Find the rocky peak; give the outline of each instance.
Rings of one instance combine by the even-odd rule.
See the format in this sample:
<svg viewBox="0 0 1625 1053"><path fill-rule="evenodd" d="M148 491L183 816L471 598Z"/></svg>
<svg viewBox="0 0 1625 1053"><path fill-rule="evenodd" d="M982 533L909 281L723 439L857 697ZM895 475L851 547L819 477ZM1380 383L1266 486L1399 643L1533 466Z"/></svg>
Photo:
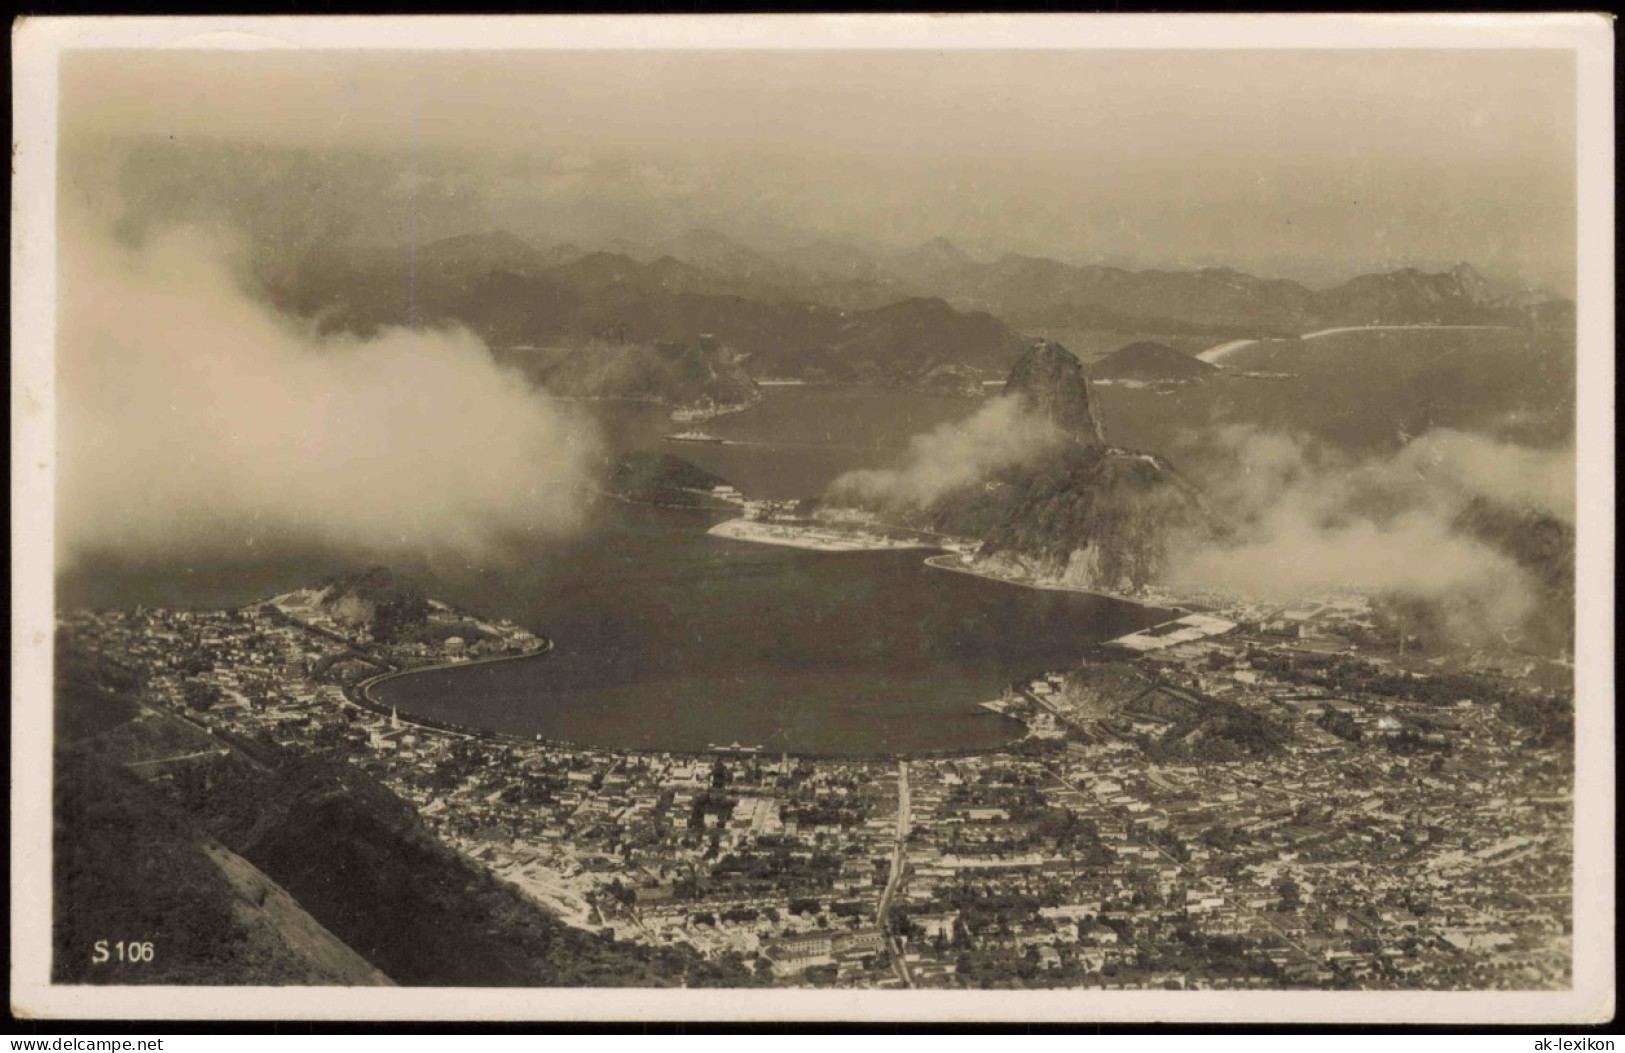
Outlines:
<svg viewBox="0 0 1625 1053"><path fill-rule="evenodd" d="M897 261L906 270L924 273L942 273L973 266L976 261L948 239L939 236L900 256Z"/></svg>
<svg viewBox="0 0 1625 1053"><path fill-rule="evenodd" d="M1458 285L1464 297L1476 303L1487 303L1497 299L1492 283L1465 261L1456 265L1449 273Z"/></svg>
<svg viewBox="0 0 1625 1053"><path fill-rule="evenodd" d="M1026 351L1011 370L1004 388L1004 395L1022 398L1029 412L1042 416L1073 441L1086 446L1104 446L1106 439L1094 394L1081 362L1061 345L1050 341L1038 341Z"/></svg>

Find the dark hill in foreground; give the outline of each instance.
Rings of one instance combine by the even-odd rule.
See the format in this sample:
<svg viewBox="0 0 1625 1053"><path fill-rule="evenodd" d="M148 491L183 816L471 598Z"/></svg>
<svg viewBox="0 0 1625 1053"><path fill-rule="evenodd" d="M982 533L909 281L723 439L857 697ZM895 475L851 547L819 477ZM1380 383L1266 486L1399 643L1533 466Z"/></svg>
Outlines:
<svg viewBox="0 0 1625 1053"><path fill-rule="evenodd" d="M53 932L51 974L55 983L261 985L387 985L390 980L335 936L274 881L214 839L157 788L121 764L132 747L144 743L160 755L173 752L160 716L137 725L136 685L125 672L65 641L58 641L56 703L58 746L54 758L52 881ZM117 941L153 942L152 961L133 961L117 952ZM97 954L97 942L104 942L105 958Z"/></svg>
<svg viewBox="0 0 1625 1053"><path fill-rule="evenodd" d="M659 970L599 937L571 929L430 835L411 806L363 773L341 762L276 754L270 771L230 761L176 784L177 799L218 838L275 879L339 937L404 985L495 986L634 984L660 986L667 983Z"/></svg>
<svg viewBox="0 0 1625 1053"><path fill-rule="evenodd" d="M686 951L622 943L566 925L511 886L441 842L424 825L414 808L360 769L338 760L292 754L270 747L265 769L231 761L175 787L176 798L216 837L272 877L336 935L404 986L694 986L721 982L715 966Z"/></svg>
<svg viewBox="0 0 1625 1053"><path fill-rule="evenodd" d="M102 749L100 742L120 729L114 708L102 707L89 719L69 719L70 727L102 729L58 757L55 808L55 979L63 983L305 984L385 982L382 974L405 986L748 986L750 975L731 975L689 951L635 946L570 927L434 837L411 806L352 763L287 750L268 740L218 739L229 754L174 767L165 783L144 782ZM159 956L151 968L91 966L93 941L120 936L158 941ZM94 694L95 671L79 664L72 680L80 689L57 704L82 704Z"/></svg>
<svg viewBox="0 0 1625 1053"><path fill-rule="evenodd" d="M257 985L376 985L390 982L252 866L219 845L133 773L108 758L83 750L60 750L56 756L52 978L57 983ZM151 963L118 959L117 940L152 941L156 952ZM105 941L108 959L96 961L96 942Z"/></svg>

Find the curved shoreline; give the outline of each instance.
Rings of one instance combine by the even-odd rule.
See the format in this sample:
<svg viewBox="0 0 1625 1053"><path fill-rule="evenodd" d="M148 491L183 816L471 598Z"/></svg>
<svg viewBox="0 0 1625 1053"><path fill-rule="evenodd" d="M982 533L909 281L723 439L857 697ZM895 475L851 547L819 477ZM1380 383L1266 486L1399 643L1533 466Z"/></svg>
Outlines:
<svg viewBox="0 0 1625 1053"><path fill-rule="evenodd" d="M926 557L922 562L929 567L968 575L989 581L1044 591L1063 591L1099 597L1153 611L1182 611L1184 608L1159 606L1139 599L1103 590L1070 585L1023 580L965 567L943 544L922 541L913 543L867 544L855 537L848 546L816 538L765 536L765 528L772 524L756 524L739 516L713 525L706 533L729 540L839 554L872 552L936 550L937 554ZM742 529L739 524L763 529Z"/></svg>
<svg viewBox="0 0 1625 1053"><path fill-rule="evenodd" d="M381 716L392 717L405 726L471 738L493 740L515 744L579 752L701 758L736 752L728 749L689 749L600 745L507 732L421 717L385 704L372 696L372 689L385 681L420 673L471 668L499 662L545 657L554 650L554 641L547 636L544 648L532 652L388 671L345 686L343 690L347 700L358 707ZM770 750L763 746L756 755L766 756L774 753L807 760L862 762L889 762L914 758L936 758L943 759L1001 754L1017 748L1029 739L1025 733L999 745L866 753L844 753L788 749ZM1022 721L1002 713L992 713L997 716L1027 730ZM993 712L981 709L977 715Z"/></svg>
<svg viewBox="0 0 1625 1053"><path fill-rule="evenodd" d="M809 524L788 527L783 524L754 521L744 517L735 517L711 526L707 531L708 535L728 540L829 553L839 553L941 550L942 546L932 542L884 542ZM795 531L787 534L772 534L774 526Z"/></svg>
<svg viewBox="0 0 1625 1053"><path fill-rule="evenodd" d="M473 737L502 736L507 734L458 724L448 721L438 721L400 712L398 706L388 706L372 696L372 689L384 682L417 674L454 669L466 669L501 662L544 657L554 650L554 641L549 637L544 637L544 646L534 651L518 654L476 659L465 662L446 662L425 666L393 669L344 686L343 692L347 700L361 708L379 715L392 717L407 725ZM526 739L522 741L534 742L539 740Z"/></svg>
<svg viewBox="0 0 1625 1053"><path fill-rule="evenodd" d="M373 689L384 682L415 674L474 668L493 663L545 657L553 652L556 642L550 637L543 637L543 646L536 651L389 670L344 687L345 698L360 709L395 719L407 726L473 738L570 751L697 758L710 757L730 750L617 746L547 738L419 716L387 704L373 696ZM1018 749L1031 740L1025 722L1001 712L993 714L1021 728L1024 733L998 745L858 753L760 748L763 755L773 753L820 761L887 762L917 758L943 758L1000 755ZM1183 609L1154 606L1144 601L1100 590L1069 585L1024 581L972 569L959 564L957 555L939 550L921 561L928 567L967 575L988 581L1038 590L1078 593L1130 605L1145 611L1173 614ZM885 549L822 549L834 553L861 551L917 551L938 546L922 545L914 546L892 546ZM781 545L786 542L742 537L734 540ZM814 548L810 544L791 547Z"/></svg>
<svg viewBox="0 0 1625 1053"><path fill-rule="evenodd" d="M1437 330L1447 331L1476 330L1511 330L1519 327L1507 325L1443 324L1392 324L1386 325L1352 326L1336 327L1285 337L1265 337L1243 338L1228 341L1203 350L1195 355L1197 359L1213 365L1236 350L1266 342L1298 340L1299 341L1316 340L1329 336L1353 332L1388 331L1414 331Z"/></svg>
<svg viewBox="0 0 1625 1053"><path fill-rule="evenodd" d="M1084 594L1135 606L1150 611L1167 611L1180 609L1156 606L1145 601L1109 592L1077 586L1020 580L973 569L951 562L955 557L947 555L937 555L926 558L923 562L932 568L960 573L990 581L1044 591L1058 591Z"/></svg>

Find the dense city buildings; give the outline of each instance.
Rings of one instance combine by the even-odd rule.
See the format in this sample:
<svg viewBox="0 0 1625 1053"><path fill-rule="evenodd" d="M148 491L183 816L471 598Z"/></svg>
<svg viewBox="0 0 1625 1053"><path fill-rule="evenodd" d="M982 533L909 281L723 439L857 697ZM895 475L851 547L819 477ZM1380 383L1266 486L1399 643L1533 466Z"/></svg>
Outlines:
<svg viewBox="0 0 1625 1053"><path fill-rule="evenodd" d="M1570 983L1572 828L1572 694L1540 682L1549 669L1359 647L1377 628L1362 596L1333 595L1282 608L1230 602L1100 648L1075 669L1035 670L985 707L1026 724L1026 736L1002 750L957 756L809 757L722 746L703 755L593 748L432 724L375 703L369 689L380 678L447 663L545 659L548 642L526 629L427 600L420 627L379 643L375 626L304 590L238 610L65 611L58 621L63 644L120 663L140 681L142 713L107 749L158 789L201 778L256 744L344 759L411 804L436 837L571 925L633 943L684 949L743 970L755 983L852 987L1551 989Z"/></svg>

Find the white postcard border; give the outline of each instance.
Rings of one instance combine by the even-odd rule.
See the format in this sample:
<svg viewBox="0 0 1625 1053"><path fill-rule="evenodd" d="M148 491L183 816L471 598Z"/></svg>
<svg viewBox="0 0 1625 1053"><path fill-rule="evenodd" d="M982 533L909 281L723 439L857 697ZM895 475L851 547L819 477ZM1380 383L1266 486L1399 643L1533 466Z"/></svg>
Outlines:
<svg viewBox="0 0 1625 1053"><path fill-rule="evenodd" d="M972 16L759 16L500 18L33 18L15 26L12 340L12 1011L21 1017L130 1019L547 1020L1098 1021L1519 1023L1603 1021L1614 1014L1613 421L1613 27L1606 15ZM57 65L66 49L155 47L376 49L865 48L1338 48L1559 48L1576 52L1579 101L1579 317L1577 650L1574 935L1574 989L1560 992L970 992L223 988L56 986L48 978L50 938L51 646L53 619L54 363Z"/></svg>

